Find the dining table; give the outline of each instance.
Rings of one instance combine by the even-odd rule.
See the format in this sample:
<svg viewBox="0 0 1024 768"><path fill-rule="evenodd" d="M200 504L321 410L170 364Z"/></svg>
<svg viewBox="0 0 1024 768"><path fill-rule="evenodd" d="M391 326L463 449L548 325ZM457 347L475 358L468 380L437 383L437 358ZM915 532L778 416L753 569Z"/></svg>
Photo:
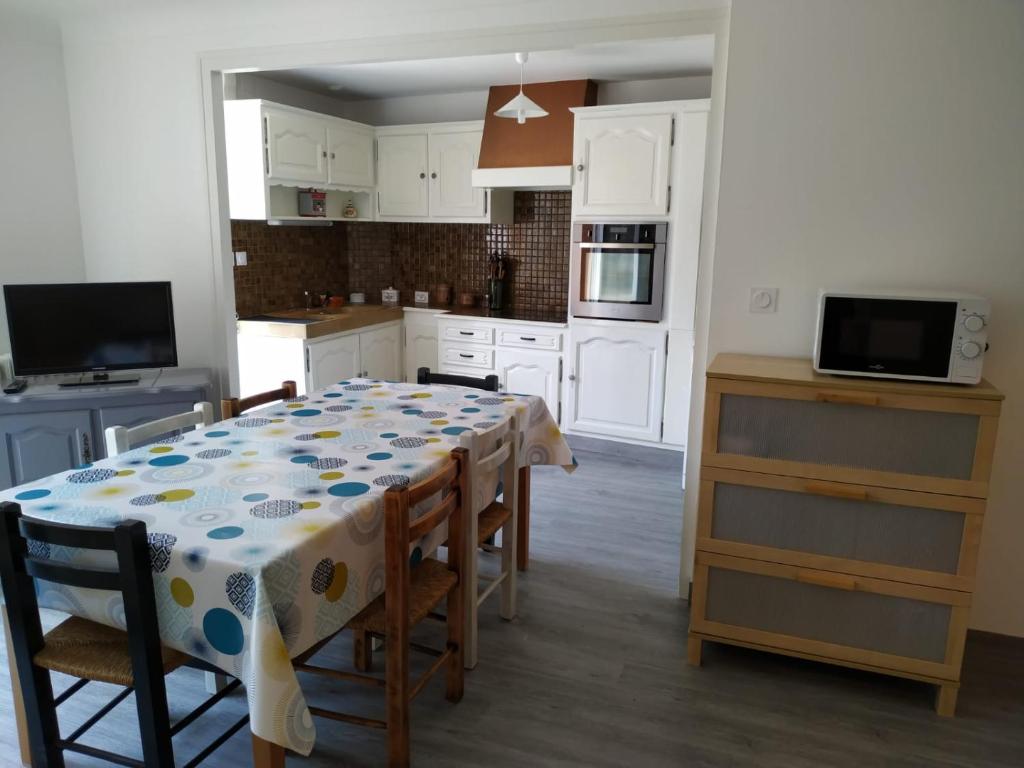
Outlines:
<svg viewBox="0 0 1024 768"><path fill-rule="evenodd" d="M264 768L283 766L285 750L308 756L316 743L316 729L291 660L336 632L385 590L383 493L391 486L412 484L438 470L466 431L481 431L516 413L519 427L520 537L528 538L530 466L555 465L574 470L574 455L541 397L457 387L354 378L255 411L0 492L0 501L17 501L25 515L83 526L112 526L127 518L146 522L161 636L164 645L188 653L241 680L247 692L254 765ZM39 606L125 629L121 596L40 582L38 589ZM36 544L35 555L85 564L96 552ZM421 556L430 555L440 540L416 542ZM15 702L20 734L25 734L21 701ZM494 478L473 478L476 484L499 484ZM526 544L520 548L520 566L526 568Z"/></svg>

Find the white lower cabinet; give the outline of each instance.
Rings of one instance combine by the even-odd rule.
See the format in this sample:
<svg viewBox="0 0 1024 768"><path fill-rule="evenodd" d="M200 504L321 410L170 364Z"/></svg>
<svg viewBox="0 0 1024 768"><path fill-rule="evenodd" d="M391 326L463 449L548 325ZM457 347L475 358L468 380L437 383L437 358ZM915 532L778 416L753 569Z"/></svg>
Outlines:
<svg viewBox="0 0 1024 768"><path fill-rule="evenodd" d="M438 328L437 315L427 312L406 310L404 317L404 353L405 381L416 382L418 369L424 367L438 372Z"/></svg>
<svg viewBox="0 0 1024 768"><path fill-rule="evenodd" d="M360 353L362 375L370 378L396 381L401 378L401 352L402 348L401 327L396 324L359 334Z"/></svg>
<svg viewBox="0 0 1024 768"><path fill-rule="evenodd" d="M332 337L322 340L309 341L306 348L306 391L321 389L343 380L359 376L361 372L360 333L345 336Z"/></svg>
<svg viewBox="0 0 1024 768"><path fill-rule="evenodd" d="M578 325L571 330L570 355L568 362L568 428L574 431L654 442L661 441L666 355L666 331L662 329L646 329L635 324L630 326Z"/></svg>
<svg viewBox="0 0 1024 768"><path fill-rule="evenodd" d="M514 394L536 395L544 399L551 414L556 421L560 421L560 383L561 356L557 354L498 348L495 355L495 367L503 389Z"/></svg>

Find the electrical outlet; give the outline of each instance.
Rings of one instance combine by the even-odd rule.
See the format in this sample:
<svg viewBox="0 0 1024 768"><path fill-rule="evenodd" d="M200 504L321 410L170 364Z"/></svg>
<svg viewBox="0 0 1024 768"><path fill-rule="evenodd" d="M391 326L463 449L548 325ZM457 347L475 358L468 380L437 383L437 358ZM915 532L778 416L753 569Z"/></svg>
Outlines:
<svg viewBox="0 0 1024 768"><path fill-rule="evenodd" d="M234 262L236 266L247 266L247 251L234 251Z"/></svg>
<svg viewBox="0 0 1024 768"><path fill-rule="evenodd" d="M778 294L778 288L754 287L750 291L749 311L752 313L775 313L777 310Z"/></svg>

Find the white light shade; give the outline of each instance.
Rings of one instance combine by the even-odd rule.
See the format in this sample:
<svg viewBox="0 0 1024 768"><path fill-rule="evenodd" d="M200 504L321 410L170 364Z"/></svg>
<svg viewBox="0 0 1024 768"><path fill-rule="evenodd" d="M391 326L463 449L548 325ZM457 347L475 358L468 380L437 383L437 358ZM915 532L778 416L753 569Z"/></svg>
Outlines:
<svg viewBox="0 0 1024 768"><path fill-rule="evenodd" d="M523 124L527 118L534 118L547 116L549 113L527 97L522 91L494 113L496 117L507 118L515 118L519 124Z"/></svg>

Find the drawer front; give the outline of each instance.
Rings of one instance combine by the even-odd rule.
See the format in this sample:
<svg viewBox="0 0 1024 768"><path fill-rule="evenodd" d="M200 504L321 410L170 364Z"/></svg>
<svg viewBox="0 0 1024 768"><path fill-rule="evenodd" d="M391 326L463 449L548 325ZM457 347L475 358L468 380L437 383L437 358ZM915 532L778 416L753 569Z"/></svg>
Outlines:
<svg viewBox="0 0 1024 768"><path fill-rule="evenodd" d="M442 349L442 363L448 365L465 366L488 369L493 368L493 350L489 349L466 347L445 344Z"/></svg>
<svg viewBox="0 0 1024 768"><path fill-rule="evenodd" d="M984 503L975 499L707 468L703 474L698 529L698 548L728 554L962 590L972 589Z"/></svg>
<svg viewBox="0 0 1024 768"><path fill-rule="evenodd" d="M717 381L709 389L705 463L730 468L943 493L984 497L987 493L988 470L996 416L984 413L989 404L946 398L874 395L868 392L839 393L809 388Z"/></svg>
<svg viewBox="0 0 1024 768"><path fill-rule="evenodd" d="M526 327L498 328L498 344L502 346L511 347L527 348L552 351L560 351L562 347L562 334L546 331L539 331Z"/></svg>
<svg viewBox="0 0 1024 768"><path fill-rule="evenodd" d="M964 594L833 573L700 553L695 602L693 629L701 633L890 669L953 680L958 679L968 608Z"/></svg>
<svg viewBox="0 0 1024 768"><path fill-rule="evenodd" d="M469 343L492 344L494 339L494 328L483 326L475 326L460 324L455 325L443 325L442 338L446 340Z"/></svg>

